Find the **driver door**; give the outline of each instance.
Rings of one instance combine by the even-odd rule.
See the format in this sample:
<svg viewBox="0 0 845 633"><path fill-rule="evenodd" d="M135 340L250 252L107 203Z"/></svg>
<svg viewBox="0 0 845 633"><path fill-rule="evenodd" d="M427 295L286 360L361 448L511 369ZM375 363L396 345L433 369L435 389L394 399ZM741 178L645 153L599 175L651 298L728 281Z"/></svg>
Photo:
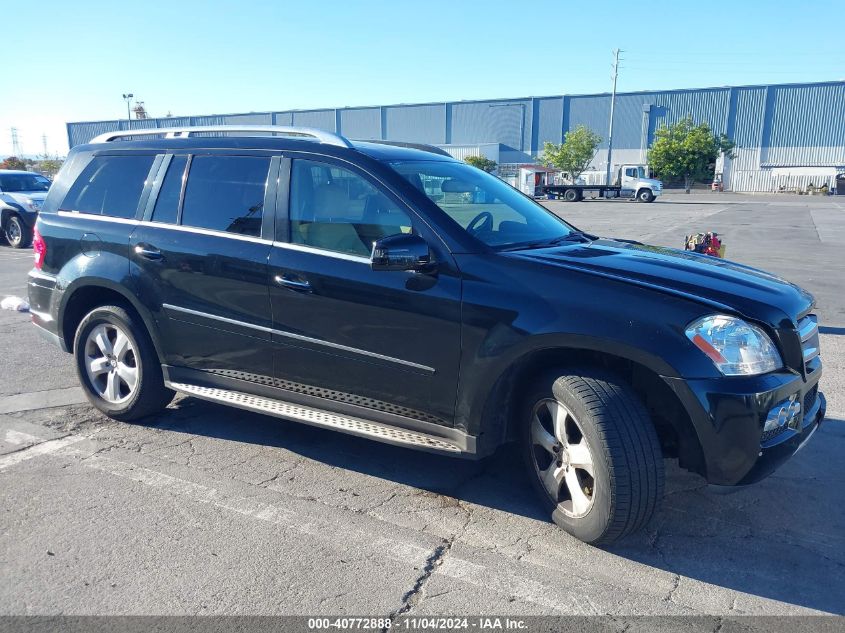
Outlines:
<svg viewBox="0 0 845 633"><path fill-rule="evenodd" d="M400 199L384 188L377 180L352 166L323 157L304 157L291 160L289 196L288 215L269 258L270 294L273 314L275 383L285 389L322 398L324 408L358 408L363 415L393 415L446 425L453 423L460 355L461 280L445 247ZM431 245L439 267L431 274L397 271L372 271L370 264L371 243L380 237L418 231Z"/></svg>

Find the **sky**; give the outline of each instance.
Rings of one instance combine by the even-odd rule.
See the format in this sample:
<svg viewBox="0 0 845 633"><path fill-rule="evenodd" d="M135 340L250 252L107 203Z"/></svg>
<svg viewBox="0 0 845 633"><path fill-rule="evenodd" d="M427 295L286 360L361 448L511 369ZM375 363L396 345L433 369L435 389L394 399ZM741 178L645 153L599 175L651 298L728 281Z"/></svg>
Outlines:
<svg viewBox="0 0 845 633"><path fill-rule="evenodd" d="M12 154L11 127L16 127L24 155L42 154L46 135L48 154L67 152L66 122L122 118L127 115L122 93L133 93L152 116L206 114L602 92L610 91L612 48L622 48L618 85L620 91L837 80L845 78L845 38L840 32L841 2L734 1L730 3L581 1L553 0L238 0L147 0L143 2L40 0L37 4L7 1L2 9L4 30L3 83L0 93L0 156Z"/></svg>

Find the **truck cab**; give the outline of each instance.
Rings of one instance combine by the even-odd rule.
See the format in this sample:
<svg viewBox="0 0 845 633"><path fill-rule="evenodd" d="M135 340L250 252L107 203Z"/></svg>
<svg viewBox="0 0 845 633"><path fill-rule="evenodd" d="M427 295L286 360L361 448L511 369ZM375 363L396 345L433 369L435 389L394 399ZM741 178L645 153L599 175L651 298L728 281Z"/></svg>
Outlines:
<svg viewBox="0 0 845 633"><path fill-rule="evenodd" d="M632 197L644 202L651 202L662 193L662 185L661 181L647 177L647 167L639 164L626 164L620 166L617 175L616 185L620 187L620 197Z"/></svg>

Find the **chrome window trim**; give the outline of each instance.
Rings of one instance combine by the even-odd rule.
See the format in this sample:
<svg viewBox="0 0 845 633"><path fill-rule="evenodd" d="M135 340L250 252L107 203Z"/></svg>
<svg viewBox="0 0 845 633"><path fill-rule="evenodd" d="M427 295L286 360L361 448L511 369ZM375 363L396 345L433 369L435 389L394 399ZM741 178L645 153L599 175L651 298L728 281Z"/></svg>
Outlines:
<svg viewBox="0 0 845 633"><path fill-rule="evenodd" d="M138 226L149 226L205 235L228 238L238 240L271 245L275 243L271 240L267 240L263 238L198 227L186 226L160 222L131 219L127 219L91 214L75 211L59 211L58 215L62 217L78 217L100 221L114 222Z"/></svg>
<svg viewBox="0 0 845 633"><path fill-rule="evenodd" d="M398 364L434 374L436 369L428 366L348 346L289 332L232 319L170 304L161 304L164 309L183 313L240 326L292 339L324 346Z"/></svg>
<svg viewBox="0 0 845 633"><path fill-rule="evenodd" d="M200 227L196 227L185 225L180 225L163 222L149 221L140 221L138 225L169 229L189 233L193 233L217 237L221 237L269 245L273 244L272 240L267 240L263 238L235 233Z"/></svg>
<svg viewBox="0 0 845 633"><path fill-rule="evenodd" d="M122 218L118 217L91 213L73 210L59 210L57 214L61 217L80 217L85 219L89 219L97 221L110 222L137 226L140 222L134 218Z"/></svg>
<svg viewBox="0 0 845 633"><path fill-rule="evenodd" d="M345 260L370 265L371 259L366 257L328 250L302 244L290 242L285 242L275 241L272 246L293 250Z"/></svg>

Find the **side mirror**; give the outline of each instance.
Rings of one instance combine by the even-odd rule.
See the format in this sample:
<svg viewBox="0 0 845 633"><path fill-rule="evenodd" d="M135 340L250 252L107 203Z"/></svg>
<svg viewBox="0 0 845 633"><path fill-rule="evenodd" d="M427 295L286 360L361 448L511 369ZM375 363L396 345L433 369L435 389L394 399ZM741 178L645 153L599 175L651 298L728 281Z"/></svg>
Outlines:
<svg viewBox="0 0 845 633"><path fill-rule="evenodd" d="M400 271L429 272L434 269L429 246L423 238L414 234L398 234L379 239L374 244L371 257L371 268L375 271Z"/></svg>

